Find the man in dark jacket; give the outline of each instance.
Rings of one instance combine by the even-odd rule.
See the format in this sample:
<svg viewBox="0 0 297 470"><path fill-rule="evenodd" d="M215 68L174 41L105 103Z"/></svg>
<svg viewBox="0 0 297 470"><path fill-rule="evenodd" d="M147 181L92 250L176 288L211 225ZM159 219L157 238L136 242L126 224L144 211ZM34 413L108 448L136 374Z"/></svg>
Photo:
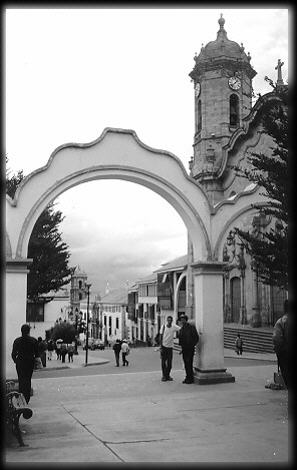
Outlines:
<svg viewBox="0 0 297 470"><path fill-rule="evenodd" d="M35 358L39 357L38 348L38 344L36 338L30 337L30 326L27 324L23 324L21 328L22 335L14 340L12 352L11 356L16 365L16 369L18 377L19 388L19 392L23 394L28 404L30 400L31 384L31 380L33 372Z"/></svg>
<svg viewBox="0 0 297 470"><path fill-rule="evenodd" d="M187 315L182 314L179 319L180 320L181 328L179 332L179 343L182 349L182 353L185 369L186 377L182 383L189 384L194 383L193 366L193 362L195 347L199 340L199 336L195 325L188 323L188 319Z"/></svg>
<svg viewBox="0 0 297 470"><path fill-rule="evenodd" d="M118 338L113 346L114 355L115 355L116 366L119 367L119 360L121 348L121 342Z"/></svg>

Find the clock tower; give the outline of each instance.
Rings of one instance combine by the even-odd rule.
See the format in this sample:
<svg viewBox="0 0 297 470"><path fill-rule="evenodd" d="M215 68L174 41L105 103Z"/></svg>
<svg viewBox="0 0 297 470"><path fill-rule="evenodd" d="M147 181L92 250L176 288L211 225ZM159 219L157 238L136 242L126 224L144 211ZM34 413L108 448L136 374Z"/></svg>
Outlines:
<svg viewBox="0 0 297 470"><path fill-rule="evenodd" d="M256 73L250 64L251 56L244 52L244 46L228 39L224 28L225 20L222 15L218 21L220 28L217 34L217 39L202 47L199 55L194 57L195 65L189 76L191 77L194 84L195 116L194 155L190 163L191 175L201 183L208 193L212 203L216 203L224 197L222 185L220 178L226 157L226 147L233 133L243 126L242 121L250 112L252 108L252 80Z"/></svg>

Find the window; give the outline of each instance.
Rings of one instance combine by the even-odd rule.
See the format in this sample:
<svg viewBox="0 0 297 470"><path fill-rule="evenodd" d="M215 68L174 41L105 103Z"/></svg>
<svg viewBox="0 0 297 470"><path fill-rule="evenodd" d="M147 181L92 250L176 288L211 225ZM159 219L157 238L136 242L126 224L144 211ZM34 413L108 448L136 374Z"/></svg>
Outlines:
<svg viewBox="0 0 297 470"><path fill-rule="evenodd" d="M201 104L201 100L199 100L198 105L198 115L197 126L197 130L200 131L202 127L202 119Z"/></svg>
<svg viewBox="0 0 297 470"><path fill-rule="evenodd" d="M239 99L237 95L233 94L230 97L230 126L235 127L239 125Z"/></svg>
<svg viewBox="0 0 297 470"><path fill-rule="evenodd" d="M79 284L79 289L82 289L82 282L80 279Z"/></svg>
<svg viewBox="0 0 297 470"><path fill-rule="evenodd" d="M150 284L152 285L148 285L148 296L152 296L150 297L156 296L156 285L154 284Z"/></svg>
<svg viewBox="0 0 297 470"><path fill-rule="evenodd" d="M116 321L116 329L119 329L119 319L117 316Z"/></svg>

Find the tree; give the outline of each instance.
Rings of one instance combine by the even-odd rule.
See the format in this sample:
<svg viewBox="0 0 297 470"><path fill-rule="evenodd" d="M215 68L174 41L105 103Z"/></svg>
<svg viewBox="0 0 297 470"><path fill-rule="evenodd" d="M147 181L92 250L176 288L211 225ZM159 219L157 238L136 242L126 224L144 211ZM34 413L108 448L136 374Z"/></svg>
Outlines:
<svg viewBox="0 0 297 470"><path fill-rule="evenodd" d="M75 339L76 331L74 325L73 325L68 322L65 321L60 323L56 323L51 332L51 338L55 341L58 339L62 339L64 343L72 343Z"/></svg>
<svg viewBox="0 0 297 470"><path fill-rule="evenodd" d="M33 262L29 267L27 293L27 297L35 303L42 294L46 294L52 291L56 291L64 285L69 284L73 268L68 266L70 254L68 250L68 245L62 241L62 237L57 226L64 220L61 211L54 211L54 203L50 203L40 216L35 225L31 234L28 246L28 257L33 258ZM24 178L22 169L15 175L10 176L10 171L6 169L6 191L9 196L13 198L16 190L19 185ZM8 160L6 156L6 164Z"/></svg>
<svg viewBox="0 0 297 470"><path fill-rule="evenodd" d="M259 216L254 218L254 227L252 231L245 231L235 228L235 230L244 244L247 251L252 257L252 269L257 272L258 277L263 283L277 286L284 289L288 289L288 222L289 218L288 163L288 88L284 85L280 87L273 84L271 80L266 77L267 81L273 86L273 91L268 98L263 100L263 104L258 112L264 133L270 136L273 141L273 145L267 153L260 153L252 152L248 158L248 168L234 167L236 173L259 185L265 191L261 193L269 198L265 207L256 204L252 207L260 210ZM265 231L261 222L262 217L272 218L275 222L275 227Z"/></svg>
<svg viewBox="0 0 297 470"><path fill-rule="evenodd" d="M23 179L24 179L23 170L17 171L19 172L15 175L10 176L10 170L6 168L6 194L8 194L12 199L14 196L17 188ZM8 163L8 159L6 155L6 166Z"/></svg>
<svg viewBox="0 0 297 470"><path fill-rule="evenodd" d="M61 211L54 211L54 204L50 204L38 219L34 227L29 241L28 250L28 257L33 259L28 277L28 298L36 302L41 294L45 294L51 291L56 291L63 286L69 283L73 269L67 266L70 255L67 244L62 241L62 237L58 230L58 226L64 218Z"/></svg>

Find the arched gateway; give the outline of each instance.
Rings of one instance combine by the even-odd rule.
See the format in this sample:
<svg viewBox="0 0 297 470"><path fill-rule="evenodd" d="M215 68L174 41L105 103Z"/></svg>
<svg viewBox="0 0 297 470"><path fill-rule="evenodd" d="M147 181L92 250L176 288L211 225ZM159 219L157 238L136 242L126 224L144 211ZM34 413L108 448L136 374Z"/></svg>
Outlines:
<svg viewBox="0 0 297 470"><path fill-rule="evenodd" d="M7 255L6 290L6 371L7 375L13 366L10 356L12 344L26 318L26 292L28 265L31 261L27 259L28 242L35 223L47 205L65 191L79 184L98 179L120 179L140 184L147 187L160 195L174 207L186 225L193 252L193 257L195 320L200 336L199 353L196 360L196 382L201 383L213 383L235 380L224 368L223 329L222 275L224 264L216 260L213 256L215 244L220 235L214 223L215 213L204 190L192 177L188 176L180 160L171 153L151 148L141 142L134 131L130 130L107 128L96 141L86 144L70 144L62 145L54 151L46 165L27 176L19 187L13 200L7 196L6 207L6 247Z"/></svg>

